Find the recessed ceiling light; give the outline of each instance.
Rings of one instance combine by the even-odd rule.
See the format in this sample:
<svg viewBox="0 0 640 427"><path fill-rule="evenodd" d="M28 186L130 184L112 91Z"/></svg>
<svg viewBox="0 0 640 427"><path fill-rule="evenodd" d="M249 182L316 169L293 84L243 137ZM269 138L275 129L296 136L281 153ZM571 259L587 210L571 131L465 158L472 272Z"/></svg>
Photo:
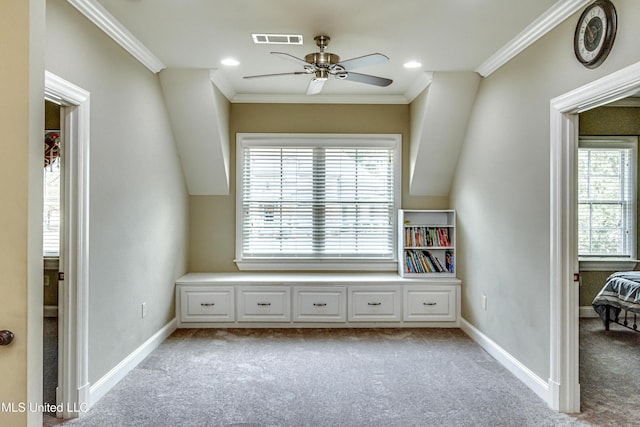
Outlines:
<svg viewBox="0 0 640 427"><path fill-rule="evenodd" d="M419 62L415 61L408 61L410 62L406 62L404 65L405 68L418 68L422 66L423 65Z"/></svg>
<svg viewBox="0 0 640 427"><path fill-rule="evenodd" d="M226 58L221 61L221 64L228 66L235 66L239 65L239 61L233 58Z"/></svg>

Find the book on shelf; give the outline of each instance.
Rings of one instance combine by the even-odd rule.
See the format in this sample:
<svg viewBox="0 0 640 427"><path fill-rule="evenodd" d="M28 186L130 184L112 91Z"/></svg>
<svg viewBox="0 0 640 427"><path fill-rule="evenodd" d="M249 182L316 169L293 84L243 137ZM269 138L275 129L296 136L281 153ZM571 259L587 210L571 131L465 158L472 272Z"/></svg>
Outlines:
<svg viewBox="0 0 640 427"><path fill-rule="evenodd" d="M455 270L454 257L453 251L446 251L445 254L445 261L446 271L451 272L449 273L454 273Z"/></svg>
<svg viewBox="0 0 640 427"><path fill-rule="evenodd" d="M448 269L442 265L441 261L429 251L423 250L405 250L406 272L411 273L443 273L448 271Z"/></svg>
<svg viewBox="0 0 640 427"><path fill-rule="evenodd" d="M416 247L438 246L445 247L451 246L451 239L449 233L449 228L445 227L435 227L413 226L405 226L405 246Z"/></svg>
<svg viewBox="0 0 640 427"><path fill-rule="evenodd" d="M436 270L439 272L443 272L447 271L445 269L440 262L440 260L427 251L426 250L427 255L432 261L436 266Z"/></svg>

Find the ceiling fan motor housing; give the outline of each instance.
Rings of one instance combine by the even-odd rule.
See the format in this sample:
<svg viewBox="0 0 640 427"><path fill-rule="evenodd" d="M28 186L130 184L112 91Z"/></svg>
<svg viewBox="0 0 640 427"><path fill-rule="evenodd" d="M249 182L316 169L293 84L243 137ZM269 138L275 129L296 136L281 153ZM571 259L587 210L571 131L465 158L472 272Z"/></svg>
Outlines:
<svg viewBox="0 0 640 427"><path fill-rule="evenodd" d="M305 61L308 63L314 64L320 67L328 67L332 65L336 64L340 62L339 56L332 53L322 51L320 52L310 53L305 56Z"/></svg>

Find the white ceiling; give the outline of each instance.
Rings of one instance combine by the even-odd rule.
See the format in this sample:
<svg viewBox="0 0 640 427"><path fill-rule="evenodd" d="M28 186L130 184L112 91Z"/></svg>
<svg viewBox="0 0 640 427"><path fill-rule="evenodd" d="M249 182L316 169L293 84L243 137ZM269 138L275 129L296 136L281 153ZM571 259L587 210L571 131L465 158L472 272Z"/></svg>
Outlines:
<svg viewBox="0 0 640 427"><path fill-rule="evenodd" d="M448 194L459 150L463 142L466 124L480 81L592 0L323 0L313 2L309 0L66 0L153 72L158 72L190 194L207 195L229 194L229 102L368 103L410 103L411 134L408 142L410 158L409 191L412 195L444 196ZM330 78L319 95L304 95L311 77L307 74L246 80L243 76L302 71L302 65L269 54L275 50L300 58L319 50L314 41L316 35L326 35L332 38L327 50L345 60L373 53L385 53L391 60L381 64L358 68L356 72L390 78L394 82L386 88ZM251 33L282 34L302 34L305 45L269 45L253 43ZM439 168L414 167L428 160L431 153L439 153ZM235 67L221 65L221 59L232 57L241 63ZM421 61L422 68L407 69L402 66L407 61Z"/></svg>
<svg viewBox="0 0 640 427"><path fill-rule="evenodd" d="M324 0L315 2L303 0L96 0L168 68L214 69L215 80L225 94L246 99L298 95L303 99L310 76L305 75L246 80L241 77L248 75L300 71L299 65L270 55L270 51L280 51L302 58L308 53L317 51L313 36L324 34L332 37L328 51L339 55L343 60L376 52L390 56L390 62L356 70L361 73L377 75L393 79L393 84L384 88L353 82L330 79L323 89L322 96L372 96L405 99L418 87L426 86L425 72L444 71L473 71L555 4L557 0ZM302 46L253 44L251 33L302 34L305 40ZM220 60L230 56L241 62L237 67L222 66ZM414 59L424 65L418 69L404 69L403 63Z"/></svg>

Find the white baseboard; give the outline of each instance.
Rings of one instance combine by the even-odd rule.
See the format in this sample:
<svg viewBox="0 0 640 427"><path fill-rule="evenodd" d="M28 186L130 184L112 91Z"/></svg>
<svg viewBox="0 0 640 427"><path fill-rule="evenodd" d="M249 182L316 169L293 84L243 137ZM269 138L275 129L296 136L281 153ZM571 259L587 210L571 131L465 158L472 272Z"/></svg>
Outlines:
<svg viewBox="0 0 640 427"><path fill-rule="evenodd" d="M579 309L579 317L583 318L598 317L599 317L597 313L592 306L580 306Z"/></svg>
<svg viewBox="0 0 640 427"><path fill-rule="evenodd" d="M89 407L92 407L109 391L145 358L176 330L177 326L176 318L174 318L140 346L126 357L98 381L90 387L89 398Z"/></svg>
<svg viewBox="0 0 640 427"><path fill-rule="evenodd" d="M538 376L501 347L463 318L461 318L461 329L470 337L475 341L502 365L533 391L548 404L550 403L550 389L548 383Z"/></svg>

